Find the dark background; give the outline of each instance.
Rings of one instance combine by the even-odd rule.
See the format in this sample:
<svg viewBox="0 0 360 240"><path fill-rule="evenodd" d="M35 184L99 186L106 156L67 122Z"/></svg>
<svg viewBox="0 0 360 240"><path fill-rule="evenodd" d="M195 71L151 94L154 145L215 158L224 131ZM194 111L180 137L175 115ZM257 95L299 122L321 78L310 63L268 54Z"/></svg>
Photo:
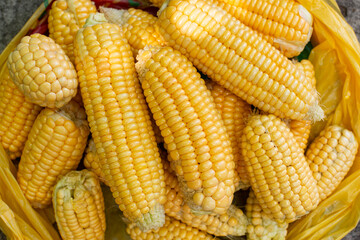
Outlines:
<svg viewBox="0 0 360 240"><path fill-rule="evenodd" d="M21 28L30 17L33 13L43 1L41 0L0 0L0 51L1 53L6 46ZM360 0L337 0L341 10L346 19L349 23L354 29L359 40L360 38ZM360 240L360 223L358 226L343 239L345 240ZM0 240L6 239L0 231Z"/></svg>

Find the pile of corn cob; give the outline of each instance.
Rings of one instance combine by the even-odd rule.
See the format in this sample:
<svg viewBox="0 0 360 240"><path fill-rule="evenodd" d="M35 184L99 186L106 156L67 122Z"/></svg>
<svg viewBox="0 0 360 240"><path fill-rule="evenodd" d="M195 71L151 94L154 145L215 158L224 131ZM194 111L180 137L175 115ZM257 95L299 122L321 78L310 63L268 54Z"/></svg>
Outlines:
<svg viewBox="0 0 360 240"><path fill-rule="evenodd" d="M0 141L12 160L20 158L17 175L18 182L24 194L34 208L46 208L52 204L59 231L63 239L104 239L106 226L104 200L100 186L100 182L110 187L112 195L128 222L127 232L132 239L211 239L215 236L245 236L249 239L285 239L288 224L307 214L332 193L346 175L353 163L358 147L354 134L341 126L328 126L309 144L308 139L312 123L323 120L324 113L319 104L314 68L309 60L296 61L289 59L300 54L312 36L312 16L304 7L292 0L237 0L179 0L153 1L154 6L160 7L156 17L140 9L119 10L105 7L96 8L90 0L56 0L52 4L48 20L49 36L38 34L24 37L8 58L7 66L1 70L0 91ZM249 191L244 209L234 205L234 193L240 189ZM209 79L203 80L198 70L207 75Z"/></svg>

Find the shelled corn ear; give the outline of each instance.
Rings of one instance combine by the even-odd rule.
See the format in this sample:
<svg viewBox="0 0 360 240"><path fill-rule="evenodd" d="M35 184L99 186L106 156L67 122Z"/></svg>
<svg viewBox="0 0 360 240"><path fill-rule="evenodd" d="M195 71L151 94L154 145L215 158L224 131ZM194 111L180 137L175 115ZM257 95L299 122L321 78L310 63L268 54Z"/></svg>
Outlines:
<svg viewBox="0 0 360 240"><path fill-rule="evenodd" d="M100 160L98 154L97 155L95 144L93 139L92 138L88 141L88 145L86 148L83 162L84 162L85 169L86 168L90 171L94 172L98 177L100 181L104 182L108 187L109 185L110 184L106 182L106 179L102 170L102 168Z"/></svg>
<svg viewBox="0 0 360 240"><path fill-rule="evenodd" d="M218 239L196 228L187 225L173 218L166 216L165 219L165 224L160 228L156 231L144 232L133 223L129 224L126 230L127 232L133 240L150 240L154 239L161 240L176 240L180 239L185 240L194 240L192 239L201 240L213 240Z"/></svg>
<svg viewBox="0 0 360 240"><path fill-rule="evenodd" d="M136 68L139 75L147 102L156 123L159 127L172 162L175 167L177 177L181 184L187 204L194 210L206 211L221 214L225 213L231 204L235 189L233 180L235 163L232 155L230 142L220 116L217 111L203 79L189 60L179 52L169 47L153 47L139 52Z"/></svg>
<svg viewBox="0 0 360 240"><path fill-rule="evenodd" d="M139 50L143 48L148 45L155 46L162 46L165 44L164 40L160 34L156 31L155 27L157 19L156 17L140 9L136 9L132 8L126 10L110 8L100 7L100 11L104 14L107 20L111 23L117 24L122 27L125 36L128 42L135 57L137 56Z"/></svg>
<svg viewBox="0 0 360 240"><path fill-rule="evenodd" d="M89 15L96 12L96 8L91 0L57 0L52 4L48 19L49 37L53 39L58 44L61 46L72 62L74 62L73 43L74 39L77 32L84 24Z"/></svg>
<svg viewBox="0 0 360 240"><path fill-rule="evenodd" d="M285 222L279 223L272 219L269 215L265 214L261 207L252 190L251 190L245 206L246 216L248 217L249 223L247 227L247 239L252 240L269 240L273 239L280 240L285 240L288 224Z"/></svg>
<svg viewBox="0 0 360 240"><path fill-rule="evenodd" d="M330 125L323 130L314 140L309 146L308 150L306 152L306 159L309 165L313 175L317 183L321 200L326 199L336 188L347 174L354 161L358 148L358 143L352 131L350 131L340 126L334 125Z"/></svg>
<svg viewBox="0 0 360 240"><path fill-rule="evenodd" d="M28 101L16 86L11 79L6 64L2 69L0 76L0 142L12 160L13 159L20 157L29 133L34 122L41 109L41 107Z"/></svg>
<svg viewBox="0 0 360 240"><path fill-rule="evenodd" d="M225 126L232 148L232 152L234 156L236 174L240 180L236 180L235 185L238 185L236 189L247 189L250 185L248 176L245 167L245 163L241 151L241 144L243 129L245 127L245 123L246 119L250 116L251 112L251 106L247 103L223 87L216 83L211 81L207 85L211 92L216 107L220 114Z"/></svg>
<svg viewBox="0 0 360 240"><path fill-rule="evenodd" d="M103 196L99 181L96 175L85 169L81 171L71 171L59 180L54 189L53 197L52 198L56 222L63 240L70 240L87 239L91 240L96 239L100 240L105 238L105 231L106 227L105 218L105 209Z"/></svg>
<svg viewBox="0 0 360 240"><path fill-rule="evenodd" d="M248 223L245 215L240 209L233 205L230 206L226 213L220 215L214 214L201 214L200 212L192 211L190 207L185 203L183 194L175 173L171 170L169 162L167 160L163 160L164 171L165 175L166 189L167 200L164 206L165 208L165 213L169 216L181 221L182 222L206 232L218 236L240 236L245 235L246 227Z"/></svg>
<svg viewBox="0 0 360 240"><path fill-rule="evenodd" d="M168 45L184 54L200 71L244 100L265 112L271 113L283 118L288 118L300 120L305 119L316 121L322 119L324 114L318 103L317 93L307 90L311 87L306 86L305 76L296 68L294 64L263 39L254 31L242 23L220 7L217 2L201 0L171 0L163 5L164 9L160 10L158 22L159 31L163 36Z"/></svg>
<svg viewBox="0 0 360 240"><path fill-rule="evenodd" d="M31 102L44 107L59 108L63 106L71 100L77 93L78 82L75 69L69 58L58 44L48 37L37 33L22 38L21 41L9 56L7 62L11 78L20 90Z"/></svg>
<svg viewBox="0 0 360 240"><path fill-rule="evenodd" d="M260 0L220 0L220 6L241 22L266 37L268 41L281 51L286 56L290 58L299 55L309 41L312 34L313 28L312 29L313 20L312 15L300 4L293 0L280 0L276 1Z"/></svg>
<svg viewBox="0 0 360 240"><path fill-rule="evenodd" d="M107 182L120 209L128 219L136 223L144 231L158 228L164 224L164 215L163 204L165 200L165 186L163 169L152 127L148 110L136 72L134 59L129 45L126 40L120 27L115 24L108 23L103 14L98 13L90 16L84 27L78 31L75 42L75 58L82 96L96 150Z"/></svg>
<svg viewBox="0 0 360 240"><path fill-rule="evenodd" d="M85 148L89 130L85 113L76 103L72 101L59 109L52 109L46 108L42 110L36 119L28 136L18 168L17 179L24 194L34 208L43 208L51 204L51 198L54 186L61 177L78 166Z"/></svg>
<svg viewBox="0 0 360 240"><path fill-rule="evenodd" d="M278 222L292 222L314 209L320 201L318 187L303 153L290 130L284 122L278 117L271 115L254 115L248 121L243 133L242 149L252 189L261 207L265 213L271 216Z"/></svg>

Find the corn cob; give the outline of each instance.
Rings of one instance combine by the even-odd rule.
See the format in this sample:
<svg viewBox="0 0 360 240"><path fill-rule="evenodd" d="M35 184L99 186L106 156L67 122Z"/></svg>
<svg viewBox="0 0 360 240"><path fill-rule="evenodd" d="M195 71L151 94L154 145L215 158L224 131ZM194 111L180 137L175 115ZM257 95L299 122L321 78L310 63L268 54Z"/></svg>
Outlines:
<svg viewBox="0 0 360 240"><path fill-rule="evenodd" d="M240 149L241 145L242 133L243 129L245 126L245 120L250 116L251 112L251 106L226 89L219 85L214 82L211 82L207 85L210 90L215 103L215 105L221 116L231 143L232 148L232 152L234 156L235 166L236 172L239 179L235 182L236 186L238 183L237 189L245 189L249 187L249 179L245 167L245 163Z"/></svg>
<svg viewBox="0 0 360 240"><path fill-rule="evenodd" d="M71 100L76 95L78 83L74 66L59 45L50 38L37 33L30 36L24 36L13 52L11 52L8 58L8 66L11 77L15 84L20 90L31 102L44 107L59 108L63 106Z"/></svg>
<svg viewBox="0 0 360 240"><path fill-rule="evenodd" d="M256 197L265 213L272 216L276 221L289 223L294 221L315 208L319 202L319 195L317 186L309 166L306 161L303 151L299 146L290 130L285 123L273 115L254 115L249 120L243 132L242 150L250 180L250 183Z"/></svg>
<svg viewBox="0 0 360 240"><path fill-rule="evenodd" d="M41 111L41 107L28 101L22 93L17 88L11 79L6 65L4 65L0 76L0 142L12 160L13 159L20 157L28 135L37 115Z"/></svg>
<svg viewBox="0 0 360 240"><path fill-rule="evenodd" d="M269 42L279 49L286 57L293 57L299 55L309 41L313 30L312 25L313 21L312 16L302 5L293 0L280 0L276 1L272 0L220 0L220 6L241 22L246 25L267 37Z"/></svg>
<svg viewBox="0 0 360 240"><path fill-rule="evenodd" d="M165 201L165 185L162 165L154 135L147 106L136 73L134 59L130 48L119 26L107 22L103 14L98 13L90 16L84 27L78 31L74 46L75 60L79 78L81 92L92 135L105 177L121 210L128 219L136 223L144 231L156 229L164 224L164 213L162 205Z"/></svg>
<svg viewBox="0 0 360 240"><path fill-rule="evenodd" d="M269 240L273 239L280 240L285 240L288 225L286 222L280 223L275 221L262 210L260 205L258 201L255 196L253 191L249 191L249 196L247 200L245 208L246 212L246 216L247 216L249 220L249 224L247 227L247 240Z"/></svg>
<svg viewBox="0 0 360 240"><path fill-rule="evenodd" d="M49 37L53 39L55 42L61 46L72 62L74 62L73 43L75 36L77 32L84 24L89 15L96 12L96 8L91 0L56 0L52 5L51 9L49 12L48 23L49 33Z"/></svg>
<svg viewBox="0 0 360 240"><path fill-rule="evenodd" d="M152 239L161 240L195 240L193 239L200 240L213 240L218 239L196 228L194 228L183 223L170 217L166 216L165 219L165 223L162 227L155 231L151 231L146 233L144 232L134 224L132 223L128 225L126 230L127 232L133 240L154 240Z"/></svg>
<svg viewBox="0 0 360 240"><path fill-rule="evenodd" d="M312 15L301 5L292 1L288 1L288 6L283 0L281 5L273 4L269 1L265 2L258 1L252 2L251 10L244 4L249 5L249 1L245 3L231 0L221 0L219 6L231 14L236 18L246 25L257 31L259 35L283 53L286 57L290 58L299 55L311 37L312 31ZM160 7L166 1L162 0L151 0L154 6ZM292 22L284 22L287 16L291 16ZM266 8L267 12L256 12L265 10L264 5ZM262 7L256 7L259 2Z"/></svg>
<svg viewBox="0 0 360 240"><path fill-rule="evenodd" d="M43 208L50 204L54 185L64 175L78 166L85 148L89 131L85 113L76 103L72 101L60 109L52 109L46 108L42 110L36 119L30 132L23 151L19 165L17 177L20 186L25 196L34 208Z"/></svg>
<svg viewBox="0 0 360 240"><path fill-rule="evenodd" d="M181 221L192 227L197 228L210 234L218 236L226 236L230 235L237 236L245 235L245 230L247 223L247 219L241 210L232 205L225 214L219 215L198 214L194 213L184 201L184 196L180 189L179 183L174 172L171 170L170 165L166 158L167 153L165 152L162 158L163 160L164 173L166 186L166 198L167 200L164 205L165 213L169 216ZM97 156L93 140L90 140L89 143L84 160L84 163L87 168L92 171L98 176L100 180L106 183L101 170L98 156Z"/></svg>
<svg viewBox="0 0 360 240"><path fill-rule="evenodd" d="M180 189L179 183L175 174L171 169L168 161L163 159L163 163L165 176L167 201L164 206L165 208L165 213L169 216L174 218L188 225L214 235L219 236L226 236L230 235L235 236L241 236L245 234L247 223L246 217L242 211L233 205L231 205L225 214L218 215L198 214L192 211L190 207L184 202L184 196Z"/></svg>
<svg viewBox="0 0 360 240"><path fill-rule="evenodd" d="M325 128L313 141L306 152L306 159L309 165L313 175L317 183L320 197L321 200L326 199L336 188L347 174L354 161L358 148L358 143L353 133L353 132L336 125L332 125Z"/></svg>
<svg viewBox="0 0 360 240"><path fill-rule="evenodd" d="M249 103L266 112L274 114L280 117L300 120L305 119L317 121L323 118L323 111L318 104L317 93L307 90L305 76L296 68L294 64L252 30L237 20L224 10L216 3L203 0L171 0L163 4L157 23L160 31L168 45L181 52L201 71L215 81Z"/></svg>
<svg viewBox="0 0 360 240"><path fill-rule="evenodd" d="M53 198L52 198L57 225L63 240L94 239L105 239L105 231L106 227L105 218L105 209L103 196L99 181L96 175L85 169L81 171L71 171L59 180L54 189Z"/></svg>
<svg viewBox="0 0 360 240"><path fill-rule="evenodd" d="M106 179L104 174L102 170L101 163L98 154L96 153L96 149L95 144L93 139L91 138L88 143L88 145L85 151L84 161L84 166L89 170L93 172L97 175L100 180L100 181L104 182L105 185L109 186L109 183L106 182Z"/></svg>
<svg viewBox="0 0 360 240"><path fill-rule="evenodd" d="M224 214L231 204L234 191L234 163L229 140L219 114L216 109L210 94L195 67L179 52L169 47L155 47L139 52L136 68L139 74L145 96L156 123L159 127L171 159L176 169L176 174L182 186L187 203L193 210L207 211L219 214Z"/></svg>
<svg viewBox="0 0 360 240"><path fill-rule="evenodd" d="M155 26L157 18L149 13L139 9L132 8L125 10L102 7L100 7L100 11L104 14L107 20L111 23L117 24L122 27L125 36L127 40L131 47L134 57L137 57L138 51L148 45L155 46L159 45L161 46L165 44L163 39L160 34L156 31Z"/></svg>

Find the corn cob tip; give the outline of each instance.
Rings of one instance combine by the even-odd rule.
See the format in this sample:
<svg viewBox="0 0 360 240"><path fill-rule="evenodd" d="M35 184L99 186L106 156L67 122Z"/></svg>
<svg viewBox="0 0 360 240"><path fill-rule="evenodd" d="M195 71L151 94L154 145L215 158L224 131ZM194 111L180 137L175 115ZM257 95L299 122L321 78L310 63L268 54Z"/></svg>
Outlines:
<svg viewBox="0 0 360 240"><path fill-rule="evenodd" d="M247 230L247 239L252 240L269 240L273 239L280 240L284 240L286 239L288 224L286 223L279 223L275 221L267 215L262 212L261 213L261 225L259 225L249 224Z"/></svg>
<svg viewBox="0 0 360 240"><path fill-rule="evenodd" d="M310 107L306 117L306 120L309 120L314 123L315 122L323 120L325 118L325 114L324 111L319 104L318 100L317 102L316 100L312 106L310 106Z"/></svg>
<svg viewBox="0 0 360 240"><path fill-rule="evenodd" d="M293 41L289 41L284 39L278 38L274 38L273 42L277 44L278 44L280 51L286 56L291 57L299 55L299 53L301 53L305 47L308 41L308 40L305 42ZM310 34L308 38L310 38L311 34Z"/></svg>
<svg viewBox="0 0 360 240"><path fill-rule="evenodd" d="M242 236L246 234L246 230L249 223L247 216L245 215L243 211L234 205L231 205L227 211L229 217L234 218L230 221L234 223L236 222L235 226L233 226L233 231L231 234L231 236Z"/></svg>
<svg viewBox="0 0 360 240"><path fill-rule="evenodd" d="M307 32L307 37L305 41L290 41L285 39L279 38L274 38L274 43L278 44L280 49L285 56L291 57L299 55L304 49L307 43L309 42L312 35L313 29L312 27L313 23L313 18L311 14L304 6L300 5L299 6L299 15L308 23L310 27L308 33Z"/></svg>
<svg viewBox="0 0 360 240"><path fill-rule="evenodd" d="M71 171L66 174L62 179L58 181L54 188L54 194L56 194L58 189L62 188L66 186L69 188L69 186L71 186L70 188L75 187L76 184L83 183L86 177L88 177L92 175L94 177L95 175L91 172L85 169L81 171ZM69 192L72 194L74 194L74 192Z"/></svg>
<svg viewBox="0 0 360 240"><path fill-rule="evenodd" d="M151 230L156 230L164 225L165 221L165 213L163 205L159 203L157 203L149 212L143 215L142 214L142 218L135 221L137 226L141 229L142 232L147 232Z"/></svg>
<svg viewBox="0 0 360 240"><path fill-rule="evenodd" d="M107 23L108 21L103 13L91 13L87 19L83 27L88 27L103 23Z"/></svg>
<svg viewBox="0 0 360 240"><path fill-rule="evenodd" d="M120 25L124 25L128 20L131 16L130 14L124 14L128 11L127 10L121 9L117 9L100 6L99 9L100 13L103 13L105 17L110 23L114 23Z"/></svg>

